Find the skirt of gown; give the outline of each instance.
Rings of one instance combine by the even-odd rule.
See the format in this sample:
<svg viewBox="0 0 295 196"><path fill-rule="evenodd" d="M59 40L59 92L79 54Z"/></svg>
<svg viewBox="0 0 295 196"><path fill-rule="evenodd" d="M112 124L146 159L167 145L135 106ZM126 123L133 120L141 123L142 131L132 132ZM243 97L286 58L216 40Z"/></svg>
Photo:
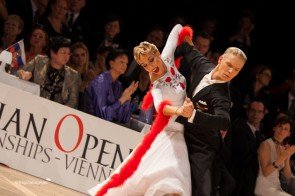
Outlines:
<svg viewBox="0 0 295 196"><path fill-rule="evenodd" d="M131 177L127 179L122 186L110 189L105 196L161 196L170 193L176 193L183 196L191 196L191 187L190 164L189 164L187 148L184 140L183 131L169 131L167 126L166 130L161 132L156 138L149 149L143 157L137 169ZM104 183L104 181L88 191L91 195L95 195L97 191ZM132 157L132 152L121 165L116 169L114 173L117 173L126 160Z"/></svg>

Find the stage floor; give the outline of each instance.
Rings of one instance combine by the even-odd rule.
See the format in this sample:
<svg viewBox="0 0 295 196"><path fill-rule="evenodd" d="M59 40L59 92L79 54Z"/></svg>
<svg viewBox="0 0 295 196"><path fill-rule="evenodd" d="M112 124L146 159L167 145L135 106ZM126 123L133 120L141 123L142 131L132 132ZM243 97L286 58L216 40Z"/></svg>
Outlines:
<svg viewBox="0 0 295 196"><path fill-rule="evenodd" d="M67 195L76 196L82 196L86 194L76 191L56 184L36 177L19 171L8 167L0 163L0 195L7 196L25 196L23 195L30 196L63 196Z"/></svg>

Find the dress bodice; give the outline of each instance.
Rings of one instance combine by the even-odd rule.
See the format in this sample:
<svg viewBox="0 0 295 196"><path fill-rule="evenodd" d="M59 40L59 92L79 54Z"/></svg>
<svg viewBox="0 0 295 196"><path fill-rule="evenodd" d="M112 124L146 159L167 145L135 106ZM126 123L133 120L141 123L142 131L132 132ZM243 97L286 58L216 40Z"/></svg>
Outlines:
<svg viewBox="0 0 295 196"><path fill-rule="evenodd" d="M152 92L154 100L155 107L157 108L158 105L164 100L169 100L173 106L182 106L186 96L186 81L183 75L180 74L180 73L175 66L173 61L168 58L163 60L167 67L167 72L163 76L152 83ZM175 130L175 131L184 129L183 128L183 126L174 120L178 117L175 115L170 118L170 120L166 129L169 130Z"/></svg>

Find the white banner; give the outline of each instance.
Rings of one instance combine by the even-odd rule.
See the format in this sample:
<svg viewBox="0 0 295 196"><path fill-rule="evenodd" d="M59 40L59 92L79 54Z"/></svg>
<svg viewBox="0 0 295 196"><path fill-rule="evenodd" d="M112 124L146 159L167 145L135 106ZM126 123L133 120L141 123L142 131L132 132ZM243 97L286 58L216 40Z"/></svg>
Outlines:
<svg viewBox="0 0 295 196"><path fill-rule="evenodd" d="M0 162L6 164L10 167L33 175L45 179L49 179L53 182L73 189L87 194L88 189L105 180L141 140L142 134L137 132L115 124L95 117L62 105L22 91L4 84L0 83Z"/></svg>

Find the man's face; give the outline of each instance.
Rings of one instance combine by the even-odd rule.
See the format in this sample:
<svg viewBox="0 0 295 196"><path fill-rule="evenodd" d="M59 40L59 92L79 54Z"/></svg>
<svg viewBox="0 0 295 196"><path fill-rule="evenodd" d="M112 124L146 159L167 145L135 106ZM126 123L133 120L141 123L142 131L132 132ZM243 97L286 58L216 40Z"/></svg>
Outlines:
<svg viewBox="0 0 295 196"><path fill-rule="evenodd" d="M196 48L200 51L201 54L206 55L206 54L208 51L210 47L210 40L206 38L199 36L196 39L195 44Z"/></svg>
<svg viewBox="0 0 295 196"><path fill-rule="evenodd" d="M86 1L84 0L71 0L69 1L70 5L69 3L70 7L70 10L74 13L79 13L84 6L86 5Z"/></svg>
<svg viewBox="0 0 295 196"><path fill-rule="evenodd" d="M146 40L147 41L154 44L155 45L159 48L163 47L164 43L164 33L160 30L154 30L152 31L147 35Z"/></svg>
<svg viewBox="0 0 295 196"><path fill-rule="evenodd" d="M224 54L219 58L217 68L216 66L217 71L216 78L213 79L221 80L225 82L227 82L233 79L240 71L243 67L245 63L245 61L240 57L230 53L226 53L228 54Z"/></svg>
<svg viewBox="0 0 295 196"><path fill-rule="evenodd" d="M252 102L247 112L247 118L249 123L254 124L259 124L264 117L265 113L265 109L263 103L259 102Z"/></svg>

